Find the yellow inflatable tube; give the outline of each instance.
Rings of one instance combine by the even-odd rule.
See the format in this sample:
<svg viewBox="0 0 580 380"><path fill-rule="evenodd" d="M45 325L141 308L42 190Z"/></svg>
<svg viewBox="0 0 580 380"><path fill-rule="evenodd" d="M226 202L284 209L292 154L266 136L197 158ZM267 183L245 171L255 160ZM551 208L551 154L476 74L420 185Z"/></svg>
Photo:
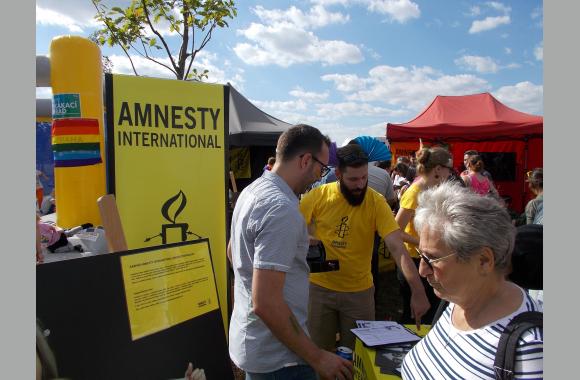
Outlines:
<svg viewBox="0 0 580 380"><path fill-rule="evenodd" d="M53 93L53 107L52 111L53 123L52 132L53 150L55 161L55 193L57 216L57 225L64 228L69 228L85 223L102 224L96 201L99 197L106 194L103 110L103 76L100 50L96 44L86 38L75 36L61 36L52 40L50 47L51 84Z"/></svg>

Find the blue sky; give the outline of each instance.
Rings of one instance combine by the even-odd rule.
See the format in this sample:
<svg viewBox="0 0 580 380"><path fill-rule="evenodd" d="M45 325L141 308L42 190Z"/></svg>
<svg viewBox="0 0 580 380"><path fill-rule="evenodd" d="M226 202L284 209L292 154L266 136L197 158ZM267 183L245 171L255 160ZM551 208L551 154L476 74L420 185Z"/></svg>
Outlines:
<svg viewBox="0 0 580 380"><path fill-rule="evenodd" d="M340 144L346 139L362 135L384 136L386 122L405 122L411 120L438 95L460 95L489 92L505 104L522 112L543 115L543 2L538 0L491 2L451 0L440 1L381 0L304 0L300 1L237 1L238 16L229 22L229 28L218 30L196 61L197 67L210 69L209 82L230 83L265 112L290 123L307 123L319 128ZM47 56L52 37L69 34L87 36L95 30L94 9L90 0L36 0L36 53ZM102 52L113 60L113 72L131 74L129 63L119 49L103 48ZM138 72L144 76L172 77L167 70L137 59ZM37 89L37 97L51 97L50 89ZM113 7L128 1L104 1ZM167 36L171 45L177 37Z"/></svg>

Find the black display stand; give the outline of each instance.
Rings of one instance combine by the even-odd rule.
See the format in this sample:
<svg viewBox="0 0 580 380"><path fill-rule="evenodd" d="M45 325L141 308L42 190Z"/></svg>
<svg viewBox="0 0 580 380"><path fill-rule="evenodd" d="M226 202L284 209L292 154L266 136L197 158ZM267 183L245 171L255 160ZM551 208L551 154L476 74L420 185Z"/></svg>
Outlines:
<svg viewBox="0 0 580 380"><path fill-rule="evenodd" d="M192 362L195 368L203 368L207 379L234 380L219 308L215 310L132 342L120 260L120 256L149 251L160 247L153 247L121 253L107 254L38 265L36 271L36 315L50 333L47 339L55 355L60 377L72 379L162 379L183 378L188 362ZM207 239L173 244L167 246L208 243Z"/></svg>

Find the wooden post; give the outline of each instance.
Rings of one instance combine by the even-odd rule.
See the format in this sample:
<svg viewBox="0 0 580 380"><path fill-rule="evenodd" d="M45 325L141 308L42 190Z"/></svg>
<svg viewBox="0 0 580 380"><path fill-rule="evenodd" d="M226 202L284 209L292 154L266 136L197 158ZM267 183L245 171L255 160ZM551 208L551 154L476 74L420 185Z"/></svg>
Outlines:
<svg viewBox="0 0 580 380"><path fill-rule="evenodd" d="M115 196L112 194L107 194L98 198L97 202L101 217L109 250L109 253L124 251L128 250L120 217L116 203Z"/></svg>

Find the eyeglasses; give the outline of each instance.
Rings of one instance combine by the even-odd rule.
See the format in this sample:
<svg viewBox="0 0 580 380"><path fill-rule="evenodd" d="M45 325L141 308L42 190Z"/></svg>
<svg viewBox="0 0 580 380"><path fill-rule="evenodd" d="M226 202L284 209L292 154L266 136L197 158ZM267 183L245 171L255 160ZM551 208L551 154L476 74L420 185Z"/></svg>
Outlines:
<svg viewBox="0 0 580 380"><path fill-rule="evenodd" d="M314 156L315 155L311 153L311 157L314 158L312 159L321 165L321 171L320 176L321 178L326 176L332 169L328 166L326 165ZM304 153L299 156L301 158L307 153Z"/></svg>
<svg viewBox="0 0 580 380"><path fill-rule="evenodd" d="M345 163L347 165L357 161L364 161L368 162L368 155L363 151L357 151L345 155L343 156L338 155L338 159Z"/></svg>
<svg viewBox="0 0 580 380"><path fill-rule="evenodd" d="M434 259L430 259L422 253L419 249L415 247L415 249L420 256L422 260L426 263L431 270L433 270L433 268L432 264L445 259L454 255L456 255L456 253L452 253L448 255L438 258Z"/></svg>
<svg viewBox="0 0 580 380"><path fill-rule="evenodd" d="M312 156L313 160L317 162L321 165L321 172L320 176L323 177L325 177L331 170L331 168L322 162L313 155Z"/></svg>

